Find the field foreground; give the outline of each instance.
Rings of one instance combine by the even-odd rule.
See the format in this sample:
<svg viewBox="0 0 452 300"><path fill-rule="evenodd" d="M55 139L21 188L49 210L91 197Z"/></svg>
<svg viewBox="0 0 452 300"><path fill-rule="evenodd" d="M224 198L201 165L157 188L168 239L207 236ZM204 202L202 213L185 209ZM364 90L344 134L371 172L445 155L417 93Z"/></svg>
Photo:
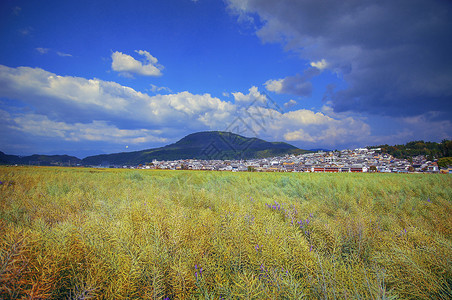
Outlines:
<svg viewBox="0 0 452 300"><path fill-rule="evenodd" d="M452 179L451 175L243 173L188 171L128 170L69 168L0 167L0 299L88 299L92 298L109 299L199 299L313 299L450 299L452 287Z"/></svg>

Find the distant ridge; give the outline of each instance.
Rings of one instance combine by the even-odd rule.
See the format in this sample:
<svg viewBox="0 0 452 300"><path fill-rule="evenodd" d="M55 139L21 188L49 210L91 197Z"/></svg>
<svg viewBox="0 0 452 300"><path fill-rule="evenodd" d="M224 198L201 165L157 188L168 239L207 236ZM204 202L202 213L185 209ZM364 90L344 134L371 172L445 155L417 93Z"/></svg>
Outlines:
<svg viewBox="0 0 452 300"><path fill-rule="evenodd" d="M149 163L155 160L201 159L206 160L229 160L273 157L288 154L303 154L311 151L299 149L292 145L282 142L270 142L257 138L249 138L229 132L217 131L207 131L190 134L175 143L162 147L130 152L126 152L89 156L83 159L72 156L64 155L40 155L36 154L27 156L8 155L0 151L0 164L37 165L45 166L60 165L68 166L79 165L135 165Z"/></svg>
<svg viewBox="0 0 452 300"><path fill-rule="evenodd" d="M256 138L249 138L229 132L215 131L207 131L190 134L186 136L177 142L163 147L139 151L90 156L82 160L82 164L87 165L99 165L103 164L116 165L132 165L148 163L154 160L202 159L209 160L219 159L223 160L242 159L261 158L289 154L300 154L310 152L283 142L269 142Z"/></svg>
<svg viewBox="0 0 452 300"><path fill-rule="evenodd" d="M8 155L0 151L0 164L7 164L30 165L39 165L43 166L60 165L67 165L65 166L81 164L82 160L78 158L73 156L63 155L40 155L36 154L28 156Z"/></svg>

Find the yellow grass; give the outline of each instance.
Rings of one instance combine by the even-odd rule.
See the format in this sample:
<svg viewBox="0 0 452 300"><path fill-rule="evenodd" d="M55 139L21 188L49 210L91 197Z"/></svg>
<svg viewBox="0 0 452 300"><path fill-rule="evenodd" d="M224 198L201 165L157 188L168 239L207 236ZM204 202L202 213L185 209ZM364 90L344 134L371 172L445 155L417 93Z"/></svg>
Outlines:
<svg viewBox="0 0 452 300"><path fill-rule="evenodd" d="M452 179L451 175L397 174L341 174L249 173L25 167L0 167L0 299L61 299L292 299L450 299L452 286Z"/></svg>

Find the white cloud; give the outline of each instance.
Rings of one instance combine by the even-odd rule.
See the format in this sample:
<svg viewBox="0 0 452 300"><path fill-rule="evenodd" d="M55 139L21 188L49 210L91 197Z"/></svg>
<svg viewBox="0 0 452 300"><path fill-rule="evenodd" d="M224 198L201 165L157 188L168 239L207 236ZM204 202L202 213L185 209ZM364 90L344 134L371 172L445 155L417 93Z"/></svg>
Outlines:
<svg viewBox="0 0 452 300"><path fill-rule="evenodd" d="M310 65L312 67L314 67L320 70L321 71L322 71L327 68L329 64L327 63L325 59L322 59L322 60L315 62L311 62Z"/></svg>
<svg viewBox="0 0 452 300"><path fill-rule="evenodd" d="M409 127L410 129L409 133L405 138L406 141L410 140L411 141L416 139L421 140L431 141L433 139L439 141L443 139L451 139L452 125L452 120L442 120L438 118L440 112L429 112L424 114L416 116L410 117L401 118L401 122L403 127Z"/></svg>
<svg viewBox="0 0 452 300"><path fill-rule="evenodd" d="M249 93L248 94L244 94L241 92L233 92L232 94L236 103L250 104L254 101L256 101L262 103L266 103L267 101L267 97L259 92L257 87L255 86L254 86L249 89Z"/></svg>
<svg viewBox="0 0 452 300"><path fill-rule="evenodd" d="M79 138L85 140L96 140L104 139L111 142L115 138L129 143L148 140L160 136L141 128L167 128L187 132L203 130L226 130L239 117L241 122L254 130L247 132L248 137L258 135L274 141L286 138L292 140L317 142L326 144L341 143L368 135L368 125L361 121L347 116L329 116L324 113L307 110L299 110L283 113L276 107L272 107L269 99L254 86L249 89L248 94L240 92L232 93L236 104L213 97L209 94L197 95L186 91L173 94L151 96L114 82L76 77L62 76L37 68L22 67L12 68L0 65L0 97L12 99L27 104L33 112L29 114L24 114L15 118L16 129L39 135L49 135L66 140L73 140ZM120 130L121 124L139 124L128 130ZM105 131L105 138L102 137L101 131Z"/></svg>
<svg viewBox="0 0 452 300"><path fill-rule="evenodd" d="M327 68L333 71L345 82L344 87L331 93L332 106L336 112L350 111L382 116L417 116L429 111L441 111L439 118L447 120L452 112L452 104L450 100L452 93L452 64L448 63L452 52L452 41L451 37L452 21L448 13L452 10L452 2L420 0L413 6L411 1L339 1L327 0L323 1L301 0L226 0L229 9L242 19L244 15L259 19L256 35L264 42L275 42L283 44L286 50L293 50L303 60L310 62L311 67L321 71ZM284 90L284 82L282 87L269 86L279 92Z"/></svg>
<svg viewBox="0 0 452 300"><path fill-rule="evenodd" d="M50 49L49 48L45 48L39 47L35 49L41 54L45 54L48 53Z"/></svg>
<svg viewBox="0 0 452 300"><path fill-rule="evenodd" d="M151 89L150 90L155 93L160 92L162 91L171 93L173 91L170 88L166 87L160 87L153 84L150 84Z"/></svg>
<svg viewBox="0 0 452 300"><path fill-rule="evenodd" d="M53 52L55 51L51 50L53 49L47 48L37 47L39 48L34 48L41 54L46 54L52 51ZM66 53L59 51L57 51L55 52L58 56L63 57L72 57L72 54Z"/></svg>
<svg viewBox="0 0 452 300"><path fill-rule="evenodd" d="M287 108L289 108L294 106L298 103L294 100L292 99L288 101L289 102L284 103L284 107Z"/></svg>
<svg viewBox="0 0 452 300"><path fill-rule="evenodd" d="M69 123L50 120L47 116L36 114L20 114L11 118L14 124L7 126L11 129L20 131L35 136L58 138L67 141L83 142L84 141L96 141L111 142L120 144L125 143L136 144L154 142L166 142L167 138L157 137L162 132L158 130L138 129L134 130L126 129L120 129L113 125L108 124L106 121L101 121L95 120L89 123Z"/></svg>
<svg viewBox="0 0 452 300"><path fill-rule="evenodd" d="M316 141L311 135L307 133L302 129L297 129L299 130L289 132L285 134L284 135L284 139L289 142L295 141L310 142L314 143Z"/></svg>
<svg viewBox="0 0 452 300"><path fill-rule="evenodd" d="M235 110L235 105L221 100L208 94L198 95L187 92L172 94L151 96L114 82L105 81L97 79L87 79L78 77L62 76L37 68L22 67L14 68L0 65L0 97L17 100L29 104L38 114L47 115L54 120L77 122L85 123L93 119L106 119L118 122L136 122L148 126L182 126L197 128L204 125L214 126L214 116L220 117L218 122L223 122L224 117Z"/></svg>
<svg viewBox="0 0 452 300"><path fill-rule="evenodd" d="M264 84L267 90L270 91L274 92L279 93L282 91L283 87L283 79L280 79L276 80L269 80L264 83L266 84Z"/></svg>
<svg viewBox="0 0 452 300"><path fill-rule="evenodd" d="M143 50L134 51L145 58L143 62L137 60L131 56L117 51L112 54L112 69L115 71L120 72L124 74L136 74L146 76L160 76L162 75L161 71L164 67L162 65L158 64L158 60L148 52Z"/></svg>
<svg viewBox="0 0 452 300"><path fill-rule="evenodd" d="M277 107L271 107L272 103L266 98L265 102L259 101L245 109L238 107L234 116L236 119L229 122L237 122L228 128L235 128L248 136L258 136L273 141L284 140L295 143L300 146L310 145L312 147L331 147L353 143L365 143L370 136L370 126L362 119L351 116L348 114L334 114L327 104L323 108L325 112L317 112L306 109L301 109L284 113ZM247 95L240 93L233 93L235 100L248 102L258 95L263 95L253 86ZM286 103L285 107L296 104L296 100L291 100Z"/></svg>
<svg viewBox="0 0 452 300"><path fill-rule="evenodd" d="M301 147L335 147L352 143L359 145L370 145L379 140L384 140L371 135L370 128L364 119L345 113L336 113L332 109L328 101L320 112L306 109L301 109L284 113L255 87L251 87L246 94L239 92L232 93L235 103L221 100L208 94L197 95L186 91L178 93L152 96L114 82L76 77L62 76L37 68L22 67L12 68L0 65L0 97L14 100L25 106L28 112L14 113L10 110L12 116L8 118L1 115L3 127L26 133L35 136L49 137L66 141L106 141L111 143L128 144L153 142L160 143L166 138L203 130L230 130L235 131L237 127L248 130L242 135L255 136L272 141L290 141ZM416 118L407 118L400 121L401 129L406 136L411 133L405 129L413 128L413 132L425 131L426 135L440 132L435 137L440 135L446 137L451 127L450 121L435 122L431 120L436 116L427 115ZM286 102L286 107L296 103L296 100ZM163 131L149 130L153 128L165 129L163 138ZM438 128L430 132L425 128Z"/></svg>
<svg viewBox="0 0 452 300"><path fill-rule="evenodd" d="M366 142L370 136L370 126L361 119L348 116L341 116L333 117L321 112L317 112L306 109L302 109L283 113L274 109L253 106L248 108L247 114L242 114L242 119L245 124L241 124L243 128L251 128L250 132L254 132L258 134L262 137L271 140L284 140L295 143L302 147L333 147L336 145L343 145L350 144L351 142L360 144Z"/></svg>
<svg viewBox="0 0 452 300"><path fill-rule="evenodd" d="M321 71L317 68L311 67L307 69L301 74L298 74L294 76L289 76L282 79L273 80L269 80L265 82L265 86L267 90L280 94L289 94L301 96L310 96L312 93L312 84L310 81L312 78L320 74Z"/></svg>
<svg viewBox="0 0 452 300"><path fill-rule="evenodd" d="M362 120L351 117L341 118L334 118L323 113L304 109L290 112L283 115L280 121L281 128L285 128L284 138L288 141L293 141L306 142L319 145L330 146L345 144L358 141L363 142L370 136L370 126Z"/></svg>
<svg viewBox="0 0 452 300"><path fill-rule="evenodd" d="M72 55L67 53L63 53L63 52L58 51L56 52L58 56L63 57L72 57Z"/></svg>

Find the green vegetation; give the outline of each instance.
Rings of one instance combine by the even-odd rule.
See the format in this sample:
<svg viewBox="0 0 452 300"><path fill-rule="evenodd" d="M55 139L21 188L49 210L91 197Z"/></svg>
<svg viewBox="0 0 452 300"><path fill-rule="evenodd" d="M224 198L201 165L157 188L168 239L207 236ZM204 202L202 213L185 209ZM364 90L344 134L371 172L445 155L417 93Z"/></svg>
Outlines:
<svg viewBox="0 0 452 300"><path fill-rule="evenodd" d="M438 163L437 161L439 167L448 168L446 167L452 166L452 157L445 157L438 159Z"/></svg>
<svg viewBox="0 0 452 300"><path fill-rule="evenodd" d="M38 164L42 166L61 165L69 165L76 166L74 165L79 164L83 161L78 158L73 156L63 155L38 155L36 154L28 156L24 156L8 155L0 151L0 165L12 164L27 165L36 165Z"/></svg>
<svg viewBox="0 0 452 300"><path fill-rule="evenodd" d="M269 142L256 138L248 138L230 132L212 131L195 133L188 135L177 142L164 147L139 151L92 156L84 158L81 162L85 165L99 165L105 162L114 165L130 164L135 165L151 162L155 159L160 160L199 159L205 159L209 160L218 159L226 160L270 157L288 154L302 154L310 151L299 149L289 144L280 142Z"/></svg>
<svg viewBox="0 0 452 300"><path fill-rule="evenodd" d="M452 284L452 179L449 175L393 174L232 173L220 172L22 167L0 167L0 299L28 298L33 299L163 299L167 297L171 299L314 299L451 299Z"/></svg>
<svg viewBox="0 0 452 300"><path fill-rule="evenodd" d="M416 141L410 142L404 145L396 145L392 146L386 145L373 146L367 148L381 148L382 153L387 153L397 158L407 158L419 155L423 155L431 159L452 156L452 140L444 140L440 143L432 142Z"/></svg>

